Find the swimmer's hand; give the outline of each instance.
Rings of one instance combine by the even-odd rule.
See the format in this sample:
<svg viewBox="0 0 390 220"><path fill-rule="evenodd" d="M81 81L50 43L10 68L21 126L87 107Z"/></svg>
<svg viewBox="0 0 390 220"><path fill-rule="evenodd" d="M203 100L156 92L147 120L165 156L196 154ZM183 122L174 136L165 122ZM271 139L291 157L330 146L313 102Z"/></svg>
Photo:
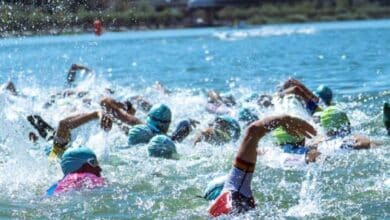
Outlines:
<svg viewBox="0 0 390 220"><path fill-rule="evenodd" d="M107 132L111 130L113 122L111 118L110 118L108 114L101 114L101 116L100 125L103 130Z"/></svg>
<svg viewBox="0 0 390 220"><path fill-rule="evenodd" d="M282 126L290 135L297 136L304 136L307 138L312 138L312 137L317 135L316 131L310 124L303 120L298 118L286 115L282 117L280 121L280 126Z"/></svg>
<svg viewBox="0 0 390 220"><path fill-rule="evenodd" d="M196 128L197 124L201 124L197 121L192 119L186 119L188 120L184 120L179 123L176 129L173 133L171 137L172 140L175 141L179 142L183 141L185 137L187 137L194 128Z"/></svg>
<svg viewBox="0 0 390 220"><path fill-rule="evenodd" d="M91 69L88 68L82 65L78 64L72 64L71 69L69 70L73 71L82 70L86 70L87 72L91 72Z"/></svg>

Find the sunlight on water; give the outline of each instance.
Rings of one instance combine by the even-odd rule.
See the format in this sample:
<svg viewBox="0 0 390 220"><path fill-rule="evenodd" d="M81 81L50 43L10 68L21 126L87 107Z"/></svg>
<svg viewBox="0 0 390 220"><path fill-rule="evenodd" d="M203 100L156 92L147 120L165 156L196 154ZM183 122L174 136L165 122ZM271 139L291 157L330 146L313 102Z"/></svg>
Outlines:
<svg viewBox="0 0 390 220"><path fill-rule="evenodd" d="M118 46L108 39L85 47L85 51L76 51L82 47L73 47L70 52L57 43L49 43L49 60L28 60L14 58L22 55L8 51L11 58L1 61L2 80L13 79L21 95L16 97L1 89L0 94L1 115L0 137L0 216L18 218L80 218L156 218L160 219L207 218L208 201L195 197L202 194L204 188L213 178L227 174L239 142L218 146L202 143L193 148L194 132L183 143L177 144L178 160L150 159L145 144L127 148L127 138L117 126L107 134L99 128L99 121L94 121L72 132L73 145L85 145L93 148L103 169L103 175L109 182L108 186L97 190L76 192L53 198L43 198L44 191L53 183L62 178L62 173L58 164L49 162L44 150L49 144L42 140L35 145L30 143L27 135L33 129L26 119L26 115L39 114L54 127L65 117L78 113L100 109L99 100L108 94L106 88L115 90L114 97L123 100L135 95L142 95L153 104L165 102L173 111L172 131L181 119L192 118L202 122L197 128L205 128L215 116L205 110L207 102L205 91L213 87L236 96L239 106L227 110L235 117L241 107L254 107L260 117L286 112L313 122L300 105L289 99L282 100L272 109L262 109L253 101L244 101L253 93L272 94L280 83L290 75L303 79L313 89L322 82L329 83L336 93L337 104L348 113L355 133L365 134L384 142L384 146L373 150L353 152L335 148L337 140L320 146L322 154L317 164L306 166L302 157L293 157L282 152L273 142L272 137L266 137L259 146L267 153L259 158L252 185L257 203L257 209L237 218L252 219L294 217L298 218L343 217L369 217L386 218L389 214L388 198L390 194L389 165L389 140L383 127L381 109L383 102L389 101L389 63L382 60L389 56L389 49L365 48L379 54L376 65L361 67L366 59L354 56L363 56L344 48L348 41L340 40L339 48L334 51L312 49L309 54L294 55L303 48L291 48L284 54L268 47L263 54L253 51L247 55L254 40L261 48L263 43L274 43L275 48L283 48L290 38L300 42L300 36L324 45L326 40L340 32L306 27L292 27L288 29L257 28L252 30L205 33L176 38L171 35L164 40L136 38L131 40L124 38ZM96 71L78 75L76 91L88 91L89 104L74 96L60 98L49 107L50 96L64 89L64 72L73 58L77 61L83 60ZM130 55L120 49L135 40L142 46L134 47L133 54L143 50L139 55ZM168 94L161 93L152 86L156 79L164 83L172 92ZM376 76L363 77L367 67L371 73L380 68L382 73ZM233 44L237 44L246 51L227 53ZM22 43L10 46L32 53L28 46ZM169 47L177 52L155 53L165 49L152 47ZM194 52L189 56L184 56L190 49L188 41L193 41ZM367 79L367 87L353 77ZM138 111L136 116L145 119L145 113ZM267 57L272 49L278 57ZM331 62L335 62L343 70L337 70ZM324 53L324 61L318 60L318 55ZM225 41L226 36L240 41ZM16 66L4 67L14 60ZM109 46L113 47L118 54L113 54ZM389 27L382 30L389 33Z"/></svg>

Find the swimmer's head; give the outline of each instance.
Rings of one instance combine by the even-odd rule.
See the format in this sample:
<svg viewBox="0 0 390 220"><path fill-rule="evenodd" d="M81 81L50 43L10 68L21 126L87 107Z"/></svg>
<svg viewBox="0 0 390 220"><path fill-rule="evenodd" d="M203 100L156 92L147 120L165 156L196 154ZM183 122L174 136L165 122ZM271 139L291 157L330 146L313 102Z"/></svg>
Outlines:
<svg viewBox="0 0 390 220"><path fill-rule="evenodd" d="M207 186L203 193L203 198L204 198L209 201L214 200L220 195L223 189L225 181L226 183L227 177L227 176L221 176L212 180Z"/></svg>
<svg viewBox="0 0 390 220"><path fill-rule="evenodd" d="M146 120L148 125L157 128L161 133L165 133L168 131L171 120L172 115L171 111L168 106L167 106L163 104L157 104L152 107L148 114L147 120Z"/></svg>
<svg viewBox="0 0 390 220"><path fill-rule="evenodd" d="M333 95L332 90L328 87L324 85L321 85L317 88L316 93L323 101L326 105L330 106L332 101Z"/></svg>
<svg viewBox="0 0 390 220"><path fill-rule="evenodd" d="M325 130L328 136L344 136L349 134L351 129L350 126L350 122L346 113L342 111L334 106L330 106L323 110L320 117L320 121L321 125Z"/></svg>
<svg viewBox="0 0 390 220"><path fill-rule="evenodd" d="M86 147L78 147L74 148L70 148L65 151L62 156L60 164L64 175L67 175L71 173L84 172L95 174L96 176L100 176L101 171L102 171L98 163L96 155L92 150Z"/></svg>
<svg viewBox="0 0 390 220"><path fill-rule="evenodd" d="M230 106L235 106L236 104L236 102L233 95L231 94L226 94L228 95L223 95L221 98L222 102L227 106L232 107Z"/></svg>
<svg viewBox="0 0 390 220"><path fill-rule="evenodd" d="M149 156L156 157L160 157L169 159L173 158L176 153L176 148L174 142L168 137L164 135L157 135L151 139L147 146L148 148Z"/></svg>
<svg viewBox="0 0 390 220"><path fill-rule="evenodd" d="M293 136L286 132L284 128L280 127L277 127L272 133L272 137L273 135L276 139L276 143L279 145L289 144L296 145L304 145L305 138L303 137L305 136Z"/></svg>
<svg viewBox="0 0 390 220"><path fill-rule="evenodd" d="M233 139L233 140L237 140L239 138L241 130L239 124L235 119L228 115L223 115L216 117L216 118L214 122L214 127L215 129L219 129L223 131L227 131Z"/></svg>
<svg viewBox="0 0 390 220"><path fill-rule="evenodd" d="M255 109L247 108L242 108L239 112L239 117L238 117L240 121L247 122L245 123L249 124L259 119L255 112L256 112Z"/></svg>

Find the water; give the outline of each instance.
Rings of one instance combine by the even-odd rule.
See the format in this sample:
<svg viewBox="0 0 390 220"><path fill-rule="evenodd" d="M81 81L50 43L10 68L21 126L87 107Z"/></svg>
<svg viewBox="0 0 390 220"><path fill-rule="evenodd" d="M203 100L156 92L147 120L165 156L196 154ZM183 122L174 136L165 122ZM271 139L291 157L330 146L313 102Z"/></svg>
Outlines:
<svg viewBox="0 0 390 220"><path fill-rule="evenodd" d="M50 164L44 154L44 141L34 147L27 139L28 132L32 130L24 118L29 114L39 113L54 126L65 116L99 108L97 102L104 94L104 89L109 87L116 90L114 97L122 99L135 95L142 94L153 103L163 102L172 107L174 118L173 128L180 119L190 117L201 120L201 129L214 117L204 111L206 100L204 91L211 88L234 94L240 103L253 92L264 93L273 93L281 82L291 76L299 79L313 89L321 83L329 85L335 91L337 103L348 112L354 132L369 135L373 138L384 142L384 146L373 150L344 153L334 153L319 163L309 166L285 167L276 159L280 153L272 144L271 138L266 138L260 145L268 150L270 156L260 157L253 183L257 205L256 210L246 214L247 218L285 217L308 218L332 217L385 218L390 215L389 142L382 124L381 108L384 101L390 101L390 20L266 26L238 30L225 28L152 31L119 33L106 33L99 38L90 34L70 36L49 36L0 39L0 83L12 79L24 97L12 97L5 91L0 92L1 116L0 139L0 217L11 218L131 218L206 219L208 203L196 197L213 177L226 174L231 166L231 161L237 148L237 142L218 147L203 143L192 148L193 135L177 147L180 156L179 160L165 160L148 157L145 146L121 149L126 143L126 137L116 128L108 134L100 130L94 121L72 133L76 144L84 144L93 148L97 153L110 186L94 191L84 191L53 198L43 198L42 194L51 184L61 178L61 170L57 164ZM71 63L81 63L95 70L92 74L84 73L78 77L78 89L90 91L91 106L83 104L81 100L72 98L63 99L47 110L42 107L50 95L64 88L66 73ZM151 87L158 80L173 92L168 95L160 93ZM274 113L258 109L260 117ZM143 119L145 114L137 113Z"/></svg>

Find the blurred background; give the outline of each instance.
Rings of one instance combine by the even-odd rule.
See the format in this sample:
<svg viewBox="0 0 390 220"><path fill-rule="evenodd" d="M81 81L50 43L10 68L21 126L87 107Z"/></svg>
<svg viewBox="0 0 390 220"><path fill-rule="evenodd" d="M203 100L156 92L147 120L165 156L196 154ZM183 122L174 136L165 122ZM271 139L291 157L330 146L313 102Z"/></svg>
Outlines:
<svg viewBox="0 0 390 220"><path fill-rule="evenodd" d="M74 33L92 31L94 20L100 20L107 31L124 31L130 29L150 29L215 26L224 26L243 27L247 25L277 23L291 23L302 22L368 19L390 18L390 0L385 0L1 0L0 5L0 30L1 36L14 35L53 34Z"/></svg>

